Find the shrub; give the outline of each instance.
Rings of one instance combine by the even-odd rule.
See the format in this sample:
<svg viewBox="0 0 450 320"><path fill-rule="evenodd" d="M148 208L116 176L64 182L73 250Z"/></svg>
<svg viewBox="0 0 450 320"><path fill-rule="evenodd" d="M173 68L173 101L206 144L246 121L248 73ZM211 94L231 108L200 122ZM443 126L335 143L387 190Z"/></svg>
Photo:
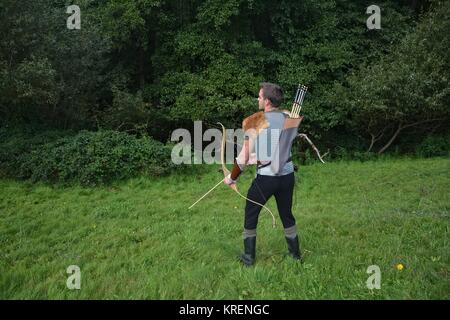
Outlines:
<svg viewBox="0 0 450 320"><path fill-rule="evenodd" d="M418 146L416 150L417 155L423 157L444 156L450 154L450 136L429 136L423 140Z"/></svg>
<svg viewBox="0 0 450 320"><path fill-rule="evenodd" d="M62 138L44 145L20 156L18 161L20 165L18 176L22 178L30 178L34 181L62 182L60 183L78 182L83 185L92 186L126 178L142 174L152 176L158 176L166 173L171 169L170 150L161 143L147 137L137 138L126 133L108 130L95 132L81 131L76 135Z"/></svg>
<svg viewBox="0 0 450 320"><path fill-rule="evenodd" d="M51 142L66 136L75 135L72 131L51 130L42 127L34 126L4 126L0 128L0 172L4 175L12 177L18 176L22 158L25 154L29 154L33 150L40 148L44 144Z"/></svg>

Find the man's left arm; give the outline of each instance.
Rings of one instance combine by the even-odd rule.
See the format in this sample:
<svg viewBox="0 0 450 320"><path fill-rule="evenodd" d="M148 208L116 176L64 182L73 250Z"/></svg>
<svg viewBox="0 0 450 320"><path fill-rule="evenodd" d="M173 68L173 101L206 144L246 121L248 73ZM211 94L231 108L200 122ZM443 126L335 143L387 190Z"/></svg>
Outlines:
<svg viewBox="0 0 450 320"><path fill-rule="evenodd" d="M225 184L230 185L234 184L240 175L245 169L245 168L248 164L250 159L252 144L250 139L245 139L244 142L243 147L237 158L235 159L231 173L226 177L225 178Z"/></svg>

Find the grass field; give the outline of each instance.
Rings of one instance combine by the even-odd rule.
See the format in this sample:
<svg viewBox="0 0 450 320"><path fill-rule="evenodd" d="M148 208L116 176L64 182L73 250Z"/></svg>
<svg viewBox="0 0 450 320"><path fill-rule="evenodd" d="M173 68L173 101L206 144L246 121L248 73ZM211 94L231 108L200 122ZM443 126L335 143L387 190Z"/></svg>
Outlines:
<svg viewBox="0 0 450 320"><path fill-rule="evenodd" d="M241 250L244 201L225 186L220 186L191 210L186 209L220 179L219 165L209 167L200 175L180 175L156 179L138 178L100 188L59 187L0 179L0 299L407 299L450 299L449 223L450 197L450 158L428 159L399 159L368 162L341 162L304 166L298 171L294 209L304 254L303 265L283 256L287 249L280 220L277 216L277 228L272 230L270 214L262 211L258 228L256 266L249 268L241 266L236 258ZM69 290L66 286L68 265L78 265L81 270L81 290ZM368 290L366 283L369 276L366 272L369 265L378 265L381 271L381 289ZM240 191L246 192L253 175L246 172L239 182ZM276 203L271 199L267 205L276 213ZM404 265L403 271L395 268L399 262Z"/></svg>

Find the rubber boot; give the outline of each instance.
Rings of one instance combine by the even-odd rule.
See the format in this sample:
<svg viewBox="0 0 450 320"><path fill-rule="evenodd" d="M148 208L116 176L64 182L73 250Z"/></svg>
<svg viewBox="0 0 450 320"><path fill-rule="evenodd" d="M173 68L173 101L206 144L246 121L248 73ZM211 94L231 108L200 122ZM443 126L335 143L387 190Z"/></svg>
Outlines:
<svg viewBox="0 0 450 320"><path fill-rule="evenodd" d="M295 238L291 238L285 237L287 243L289 254L287 254L297 260L301 260L301 254L299 245L299 241L298 236L295 236Z"/></svg>
<svg viewBox="0 0 450 320"><path fill-rule="evenodd" d="M255 261L256 245L256 236L252 237L248 237L244 239L244 253L240 255L240 260L244 265L249 266L253 265Z"/></svg>

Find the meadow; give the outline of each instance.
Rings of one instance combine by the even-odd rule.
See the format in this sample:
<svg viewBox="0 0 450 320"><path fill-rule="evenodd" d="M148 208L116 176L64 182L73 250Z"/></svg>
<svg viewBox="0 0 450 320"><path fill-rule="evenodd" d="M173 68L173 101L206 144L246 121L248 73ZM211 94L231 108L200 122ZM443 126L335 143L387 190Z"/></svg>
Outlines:
<svg viewBox="0 0 450 320"><path fill-rule="evenodd" d="M269 214L263 210L259 218L256 265L250 268L240 265L237 258L243 247L242 236L244 201L225 185L217 188L190 210L189 206L221 179L220 166L205 166L193 174L180 174L158 178L139 177L101 187L61 186L6 179L0 179L0 299L450 299L449 213L450 207L450 158L415 159L399 158L363 162L345 161L301 166L296 174L296 185L293 209L297 222L304 259L302 264L284 256L287 250L280 218L274 230ZM69 265L79 265L81 273L81 289L69 290L66 285ZM381 289L367 289L368 269L371 265L379 266L381 273ZM255 171L242 174L238 186L244 194L248 188ZM277 214L275 201L271 199L267 205Z"/></svg>

